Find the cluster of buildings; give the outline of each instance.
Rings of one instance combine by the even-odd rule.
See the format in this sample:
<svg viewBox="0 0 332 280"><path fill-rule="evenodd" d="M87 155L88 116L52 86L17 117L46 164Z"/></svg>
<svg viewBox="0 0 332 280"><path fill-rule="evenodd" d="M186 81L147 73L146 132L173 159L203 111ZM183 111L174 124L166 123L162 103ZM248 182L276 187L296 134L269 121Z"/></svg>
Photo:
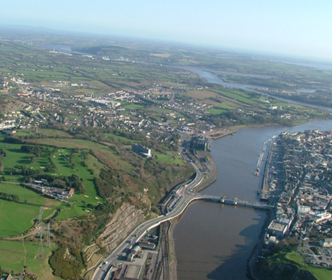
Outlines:
<svg viewBox="0 0 332 280"><path fill-rule="evenodd" d="M310 232L314 230L323 237L331 231L332 219L332 211L331 207L332 191L332 131L307 130L303 132L288 133L286 132L280 134L271 144L269 158L268 158L265 182L269 196L270 203L275 203L277 207L275 217L271 222L267 229L266 242L270 244L277 242L287 236L297 236L301 240L310 237Z"/></svg>
<svg viewBox="0 0 332 280"><path fill-rule="evenodd" d="M48 180L36 180L33 182L28 184L24 184L24 186L28 187L36 191L40 192L44 195L57 199L62 200L70 199L73 195L74 193L74 189L72 188L69 190L58 188L50 187L47 181Z"/></svg>
<svg viewBox="0 0 332 280"><path fill-rule="evenodd" d="M36 127L37 126L41 123L45 121L44 117L39 113L39 106L21 105L17 110L13 110L5 111L2 118L0 118L0 130L12 130L15 128L23 129Z"/></svg>
<svg viewBox="0 0 332 280"><path fill-rule="evenodd" d="M23 107L13 113L9 110L0 121L0 129L6 129L10 128L14 129L19 128L23 129L36 128L43 124L52 123L56 122L68 126L96 127L105 128L111 127L131 132L144 132L149 139L152 133L154 138L162 141L166 141L170 134L177 132L189 132L185 129L190 127L190 131L195 129L195 123L192 119L188 120L182 113L191 118L201 118L204 112L211 107L207 104L190 103L190 104L174 102L174 94L170 88L165 88L155 85L147 90L122 90L97 97L90 93L76 94L70 96L62 93L61 88L70 86L69 82L55 82L60 88L53 88L39 87L28 85L22 86L22 91L17 95L18 101ZM151 106L155 107L156 113L156 117L152 117L139 107L130 107L130 104L137 104L141 106ZM194 123L194 128L190 125ZM125 106L121 105L124 102Z"/></svg>

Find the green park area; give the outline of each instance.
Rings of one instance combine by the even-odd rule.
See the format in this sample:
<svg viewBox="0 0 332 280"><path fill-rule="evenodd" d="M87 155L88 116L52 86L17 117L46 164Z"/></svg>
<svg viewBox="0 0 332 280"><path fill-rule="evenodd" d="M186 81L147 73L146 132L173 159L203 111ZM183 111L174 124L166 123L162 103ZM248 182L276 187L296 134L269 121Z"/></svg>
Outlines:
<svg viewBox="0 0 332 280"><path fill-rule="evenodd" d="M268 258L269 263L274 263L274 262L278 263L280 262L285 263L296 266L299 269L308 271L313 274L313 275L317 280L321 280L332 279L332 271L328 269L312 266L307 264L301 255L297 254L297 247L286 247L279 252L280 253L275 254L271 257Z"/></svg>
<svg viewBox="0 0 332 280"><path fill-rule="evenodd" d="M159 161L170 164L176 164L183 165L183 161L178 157L174 156L174 154L170 152L168 152L165 154L158 152L154 152L155 156Z"/></svg>

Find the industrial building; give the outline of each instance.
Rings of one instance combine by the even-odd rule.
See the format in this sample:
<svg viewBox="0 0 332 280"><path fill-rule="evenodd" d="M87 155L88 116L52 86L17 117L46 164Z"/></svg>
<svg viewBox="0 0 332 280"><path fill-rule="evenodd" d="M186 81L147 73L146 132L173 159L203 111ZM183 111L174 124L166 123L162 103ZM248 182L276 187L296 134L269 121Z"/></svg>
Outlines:
<svg viewBox="0 0 332 280"><path fill-rule="evenodd" d="M139 144L133 143L132 146L132 151L144 157L148 158L152 156L151 151L152 150L144 146Z"/></svg>
<svg viewBox="0 0 332 280"><path fill-rule="evenodd" d="M332 247L332 238L327 238L320 241L320 246L327 248L328 248Z"/></svg>
<svg viewBox="0 0 332 280"><path fill-rule="evenodd" d="M204 151L208 150L208 140L205 138L201 136L194 136L191 138L191 142L190 145L192 149Z"/></svg>
<svg viewBox="0 0 332 280"><path fill-rule="evenodd" d="M156 248L156 244L146 241L142 241L140 244L140 245L142 249L153 250Z"/></svg>
<svg viewBox="0 0 332 280"><path fill-rule="evenodd" d="M274 235L274 236L282 238L286 233L288 229L288 226L279 222L275 220L273 220L270 224L268 228L268 232L270 235Z"/></svg>
<svg viewBox="0 0 332 280"><path fill-rule="evenodd" d="M135 245L131 250L132 251L128 254L127 258L127 262L128 261L132 262L133 261L135 256L139 254L141 251L142 253L142 249L139 245Z"/></svg>

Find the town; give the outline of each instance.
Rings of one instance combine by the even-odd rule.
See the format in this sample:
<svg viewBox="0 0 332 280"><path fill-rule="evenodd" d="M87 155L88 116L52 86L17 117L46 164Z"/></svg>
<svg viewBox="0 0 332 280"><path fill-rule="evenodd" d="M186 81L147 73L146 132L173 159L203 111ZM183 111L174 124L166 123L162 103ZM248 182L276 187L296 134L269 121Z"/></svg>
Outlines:
<svg viewBox="0 0 332 280"><path fill-rule="evenodd" d="M265 169L265 176L261 192L261 199L277 206L272 220L265 231L265 244L262 257L276 244L287 238L293 238L298 239L298 254L302 255L308 264L323 267L332 267L331 253L332 239L326 237L331 230L332 222L331 206L332 192L332 131L307 130L302 132L289 133L285 132L272 139Z"/></svg>
<svg viewBox="0 0 332 280"><path fill-rule="evenodd" d="M40 65L35 69L27 69L21 64L22 74L18 71L1 75L2 83L0 87L1 94L10 98L10 106L5 107L0 118L0 129L5 129L5 133L15 133L15 129L33 129L37 131L39 127L53 126L67 130L72 130L78 127L111 128L129 132L141 132L145 137L171 144L175 139L169 135L180 132L190 133L197 131L204 133L210 131L216 127L227 127L236 125L251 124L275 123L288 124L313 117L306 113L302 113L297 106L290 106L285 103L281 106L275 99L255 93L236 92L224 91L221 95L214 89L209 87L207 83L199 82L195 85L180 86L171 86L166 83L153 83L136 88L127 86L115 91L93 92L100 90L93 85L92 81L76 82L61 80L52 80L36 82L32 82L23 75L27 71L37 74L41 71L46 74L55 71L55 67L48 65ZM171 69L173 75L184 76L190 76L190 79L194 79L195 75L185 70ZM91 58L84 55L74 55L75 61L89 65ZM225 102L224 96L239 99L236 103ZM51 59L59 54L51 51L43 54ZM260 108L255 109L247 105L252 103L252 97ZM100 60L105 61L102 57L92 56L94 63ZM109 77L117 77L125 74L120 72ZM102 67L101 72L110 70ZM75 67L75 72L79 71L79 67ZM122 60L121 63L130 63Z"/></svg>

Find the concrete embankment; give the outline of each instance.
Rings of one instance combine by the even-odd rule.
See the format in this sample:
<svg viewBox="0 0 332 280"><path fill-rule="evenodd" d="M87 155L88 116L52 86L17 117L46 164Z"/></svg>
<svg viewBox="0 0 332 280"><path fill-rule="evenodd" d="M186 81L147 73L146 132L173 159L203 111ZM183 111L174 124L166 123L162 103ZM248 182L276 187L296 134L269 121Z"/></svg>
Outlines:
<svg viewBox="0 0 332 280"><path fill-rule="evenodd" d="M271 139L270 144L267 158L264 168L264 173L262 181L261 192L261 198L265 196L269 189L268 176L268 174L271 164L273 149L273 142Z"/></svg>

